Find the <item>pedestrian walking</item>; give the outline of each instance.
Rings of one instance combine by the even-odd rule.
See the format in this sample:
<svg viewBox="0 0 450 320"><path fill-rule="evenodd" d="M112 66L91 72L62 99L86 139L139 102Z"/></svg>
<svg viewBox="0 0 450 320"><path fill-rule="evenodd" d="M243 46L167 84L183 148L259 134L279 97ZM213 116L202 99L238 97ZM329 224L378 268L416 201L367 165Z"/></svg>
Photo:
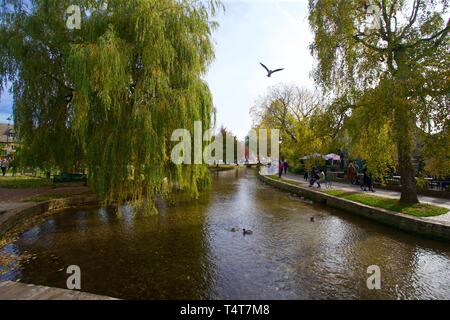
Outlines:
<svg viewBox="0 0 450 320"><path fill-rule="evenodd" d="M319 190L321 187L321 183L325 183L326 181L326 175L324 171L321 171L319 175L319 178L317 182Z"/></svg>
<svg viewBox="0 0 450 320"><path fill-rule="evenodd" d="M315 171L316 169L317 168L313 167L310 172L309 175L310 188L311 187L313 187L316 181L315 175Z"/></svg>
<svg viewBox="0 0 450 320"><path fill-rule="evenodd" d="M348 167L347 173L347 177L350 183L350 184L354 184L356 175L356 168L353 162L350 162L349 166Z"/></svg>
<svg viewBox="0 0 450 320"><path fill-rule="evenodd" d="M321 178L321 174L318 168L316 167L314 167L311 173L311 176L310 187L313 187L315 183L316 185L317 183L317 188L321 189L321 184L320 182Z"/></svg>
<svg viewBox="0 0 450 320"><path fill-rule="evenodd" d="M279 177L281 178L283 174L284 166L284 161L279 161Z"/></svg>
<svg viewBox="0 0 450 320"><path fill-rule="evenodd" d="M363 173L363 182L361 186L361 189L366 192L367 191L375 192L374 188L373 187L373 181L371 176L367 169L368 168L364 168Z"/></svg>
<svg viewBox="0 0 450 320"><path fill-rule="evenodd" d="M7 168L7 160L3 158L0 163L0 165L3 177L4 176L6 176Z"/></svg>

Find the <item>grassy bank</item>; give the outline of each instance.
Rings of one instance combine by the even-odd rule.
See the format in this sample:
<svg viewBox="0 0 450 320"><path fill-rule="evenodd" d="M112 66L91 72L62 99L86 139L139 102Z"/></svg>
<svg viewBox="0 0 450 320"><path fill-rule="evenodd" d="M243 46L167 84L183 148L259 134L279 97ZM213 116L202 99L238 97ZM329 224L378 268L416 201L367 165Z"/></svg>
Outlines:
<svg viewBox="0 0 450 320"><path fill-rule="evenodd" d="M44 202L52 200L61 199L67 198L69 196L66 194L49 194L45 195L39 195L28 198L22 201L25 202Z"/></svg>
<svg viewBox="0 0 450 320"><path fill-rule="evenodd" d="M52 182L44 178L31 177L23 176L18 176L14 177L8 176L6 177L0 177L0 188L18 189L33 188L45 187L52 186Z"/></svg>
<svg viewBox="0 0 450 320"><path fill-rule="evenodd" d="M385 209L417 217L432 217L449 213L449 209L428 204L401 205L398 200L356 192L352 192L340 190L317 190L320 192L366 205L373 207ZM270 176L273 180L281 181L301 187L305 187L305 185L295 181L290 180L286 181L281 179L277 176Z"/></svg>
<svg viewBox="0 0 450 320"><path fill-rule="evenodd" d="M375 207L393 211L417 217L430 217L442 215L447 213L450 211L447 208L439 207L433 205L427 204L404 205L400 204L398 200L376 196L358 193L339 190L328 190L323 192L324 193L341 198L360 203L373 207Z"/></svg>

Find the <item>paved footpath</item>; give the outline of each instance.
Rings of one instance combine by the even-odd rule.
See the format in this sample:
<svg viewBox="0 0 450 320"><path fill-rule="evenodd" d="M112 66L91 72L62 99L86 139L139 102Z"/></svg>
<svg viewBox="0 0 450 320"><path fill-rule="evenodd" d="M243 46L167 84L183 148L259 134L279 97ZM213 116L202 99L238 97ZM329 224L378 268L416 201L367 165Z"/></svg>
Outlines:
<svg viewBox="0 0 450 320"><path fill-rule="evenodd" d="M29 198L37 196L44 196L48 195L62 197L62 198L80 195L88 193L89 191L88 187L73 185L75 186L63 186L55 188L49 187L32 188L22 189L16 189L0 188L0 225L11 218L12 215L17 214L18 211L26 209L36 205L36 202L29 202Z"/></svg>
<svg viewBox="0 0 450 320"><path fill-rule="evenodd" d="M75 291L40 286L30 285L12 282L0 282L0 300L118 300L113 298Z"/></svg>
<svg viewBox="0 0 450 320"><path fill-rule="evenodd" d="M333 189L337 189L346 191L351 192L371 194L388 198L396 199L400 199L400 192L395 191L387 190L376 189L376 193L366 192L362 191L359 185L354 185L343 183L333 182ZM428 219L435 221L444 222L450 222L450 201L449 199L439 198L424 196L419 196L419 201L422 203L426 203L438 206L447 208L449 209L449 213L439 216L435 217L423 218ZM298 175L288 174L282 177L285 180L292 180L300 183L307 187L309 186L309 182L305 181L303 177ZM323 189L325 186L323 184Z"/></svg>
<svg viewBox="0 0 450 320"><path fill-rule="evenodd" d="M2 212L14 209L23 208L27 207L31 203L26 200L37 196L53 195L64 196L71 196L84 194L90 191L88 188L83 186L62 186L57 188L48 187L30 188L22 189L0 188L0 216Z"/></svg>

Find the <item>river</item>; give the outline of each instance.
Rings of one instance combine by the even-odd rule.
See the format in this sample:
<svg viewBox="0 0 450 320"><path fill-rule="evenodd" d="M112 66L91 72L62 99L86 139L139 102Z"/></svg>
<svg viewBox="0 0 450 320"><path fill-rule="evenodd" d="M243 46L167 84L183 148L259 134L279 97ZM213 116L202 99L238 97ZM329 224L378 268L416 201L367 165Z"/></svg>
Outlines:
<svg viewBox="0 0 450 320"><path fill-rule="evenodd" d="M68 276L65 271L70 264L81 267L82 291L126 299L450 299L450 245L408 234L359 217L303 200L265 185L258 180L254 170L240 169L234 171L215 173L211 190L202 194L198 201L179 200L174 206L160 206L158 215L136 215L126 206L118 213L110 209L86 209L70 210L52 217L21 234L14 242L6 246L0 254L12 254L22 259L1 275L0 279L64 288ZM368 290L366 282L369 276L366 268L375 264L381 268L381 290ZM253 234L244 236L242 231L232 233L232 228L253 230Z"/></svg>

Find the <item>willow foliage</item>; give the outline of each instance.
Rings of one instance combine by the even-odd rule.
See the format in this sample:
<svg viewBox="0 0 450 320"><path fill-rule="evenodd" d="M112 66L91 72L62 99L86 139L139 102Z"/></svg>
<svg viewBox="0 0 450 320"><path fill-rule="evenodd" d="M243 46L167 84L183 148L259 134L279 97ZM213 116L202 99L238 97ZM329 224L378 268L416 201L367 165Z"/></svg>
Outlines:
<svg viewBox="0 0 450 320"><path fill-rule="evenodd" d="M0 13L0 48L1 52L0 73L2 88L11 82L14 99L14 116L16 128L22 144L23 159L34 166L55 167L69 171L77 167L87 168L92 186L102 199L109 201L141 200L161 191L164 183L175 184L195 197L207 181L207 169L203 166L176 166L170 161L171 133L180 127L193 131L194 121L203 121L204 131L210 127L213 110L212 98L208 87L202 78L214 56L211 33L216 24L210 20L220 6L217 1L173 0L91 0L3 0ZM82 11L81 29L69 30L66 26L66 9L71 5L79 5Z"/></svg>

